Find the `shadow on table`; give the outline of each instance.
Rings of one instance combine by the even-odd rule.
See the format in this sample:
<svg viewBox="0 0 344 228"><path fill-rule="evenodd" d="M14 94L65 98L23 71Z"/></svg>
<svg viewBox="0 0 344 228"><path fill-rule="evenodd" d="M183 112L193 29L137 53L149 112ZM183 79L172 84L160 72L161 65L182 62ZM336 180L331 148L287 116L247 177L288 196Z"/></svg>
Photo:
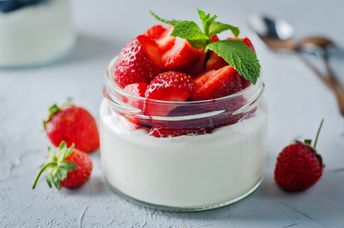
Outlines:
<svg viewBox="0 0 344 228"><path fill-rule="evenodd" d="M91 61L97 59L105 59L109 60L117 53L121 50L122 42L119 41L106 39L102 37L97 37L93 35L83 33L78 35L78 38L74 47L64 58L52 64L58 64L56 65L65 64L70 64L82 62L86 62Z"/></svg>

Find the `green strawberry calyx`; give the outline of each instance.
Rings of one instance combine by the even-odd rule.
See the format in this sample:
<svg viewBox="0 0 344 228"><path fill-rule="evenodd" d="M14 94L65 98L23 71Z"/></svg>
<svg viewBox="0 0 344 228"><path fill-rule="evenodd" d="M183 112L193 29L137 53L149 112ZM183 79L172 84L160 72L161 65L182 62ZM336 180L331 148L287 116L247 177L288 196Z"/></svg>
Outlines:
<svg viewBox="0 0 344 228"><path fill-rule="evenodd" d="M73 104L73 99L69 97L70 98L67 98L66 102L61 105L56 104L56 103L51 106L50 106L49 110L49 114L47 119L43 120L43 126L45 130L47 124L55 115L61 111L66 107L74 105Z"/></svg>
<svg viewBox="0 0 344 228"><path fill-rule="evenodd" d="M67 177L68 172L75 170L78 166L74 163L66 160L67 157L70 156L74 149L74 145L67 147L66 142L62 141L56 151L55 153L51 147L48 148L48 158L46 163L42 165L34 180L32 187L34 190L40 177L44 172L47 172L46 176L46 180L50 188L54 186L57 190L61 190L61 181Z"/></svg>

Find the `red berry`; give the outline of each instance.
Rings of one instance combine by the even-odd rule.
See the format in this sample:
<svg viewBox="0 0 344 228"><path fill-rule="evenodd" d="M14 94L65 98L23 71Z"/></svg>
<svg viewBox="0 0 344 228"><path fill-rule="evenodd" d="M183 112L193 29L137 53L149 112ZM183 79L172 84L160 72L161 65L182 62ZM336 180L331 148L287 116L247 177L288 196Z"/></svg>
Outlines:
<svg viewBox="0 0 344 228"><path fill-rule="evenodd" d="M134 95L143 97L145 96L145 92L148 85L147 83L143 82L139 82L137 83L133 83L128 85L123 89L127 92Z"/></svg>
<svg viewBox="0 0 344 228"><path fill-rule="evenodd" d="M255 52L255 49L252 42L251 41L248 37L245 37L241 38L227 38L227 40L239 40L241 41L248 47L253 51Z"/></svg>
<svg viewBox="0 0 344 228"><path fill-rule="evenodd" d="M198 60L200 58L200 54L198 50L192 47L186 40L179 38L175 38L175 40L173 46L163 54L161 58L164 69L167 70L183 71L185 72L189 70Z"/></svg>
<svg viewBox="0 0 344 228"><path fill-rule="evenodd" d="M226 66L216 70L209 71L195 78L194 82L195 86L194 92L192 98L194 100L202 100L213 99L226 96L237 92L242 89L241 81L241 77L234 68L229 66Z"/></svg>
<svg viewBox="0 0 344 228"><path fill-rule="evenodd" d="M59 107L55 105L50 108L50 115L47 121L44 122L45 130L49 138L53 145L57 146L63 141L67 142L68 147L75 143L75 148L83 151L87 153L97 150L99 147L99 138L98 129L94 118L86 109L74 105L70 105Z"/></svg>
<svg viewBox="0 0 344 228"><path fill-rule="evenodd" d="M321 156L316 152L315 148L316 144L323 121L322 121L318 131L317 137L315 143L313 147L311 145L311 140L305 140L305 143L297 142L286 147L282 151L278 156L274 174L275 180L278 185L284 190L294 192L303 191L309 188L315 184L319 180L322 175L323 169L323 164Z"/></svg>
<svg viewBox="0 0 344 228"><path fill-rule="evenodd" d="M161 38L161 37L164 33L165 31L166 33L167 29L161 25L157 24L159 25L155 25L148 29L144 34L146 36L151 39L155 40Z"/></svg>
<svg viewBox="0 0 344 228"><path fill-rule="evenodd" d="M160 52L156 43L152 40L144 35L140 35L135 39L127 44L127 46L123 49L121 51L115 64L114 75L114 81L122 88L130 84L140 82L144 82L148 83L152 79L159 73L161 64Z"/></svg>
<svg viewBox="0 0 344 228"><path fill-rule="evenodd" d="M253 44L249 38L245 37L241 39L245 45L251 49L251 50L255 52L255 48L254 48Z"/></svg>
<svg viewBox="0 0 344 228"><path fill-rule="evenodd" d="M88 181L92 171L92 162L86 153L82 152L78 150L73 147L68 148L65 142L61 142L58 149L55 153L49 147L49 160L43 165L35 179L33 184L33 188L35 188L38 180L41 175L44 171L47 171L46 179L49 187L55 186L58 190L62 187L73 189L81 186Z"/></svg>
<svg viewBox="0 0 344 228"><path fill-rule="evenodd" d="M176 37L171 36L172 30L173 32L173 27L169 27L160 37L160 38L156 40L157 43L159 47L159 49L161 53L165 53L168 50L174 45L176 38Z"/></svg>
<svg viewBox="0 0 344 228"><path fill-rule="evenodd" d="M217 70L223 67L228 65L228 64L224 59L220 57L215 53L212 51L210 51L209 59L207 61L205 67L207 71L212 70Z"/></svg>
<svg viewBox="0 0 344 228"><path fill-rule="evenodd" d="M184 73L173 71L169 71L160 74L151 81L147 88L145 95L146 98L155 100L172 101L186 101L190 97L192 93L194 88L194 84L192 78L188 75ZM150 115L166 115L173 109L172 105L163 105L154 103L154 101L147 100L145 107L145 114Z"/></svg>
<svg viewBox="0 0 344 228"><path fill-rule="evenodd" d="M203 49L199 49L199 58L197 62L186 72L188 72L192 75L198 75L205 71L205 63L207 55L206 54Z"/></svg>
<svg viewBox="0 0 344 228"><path fill-rule="evenodd" d="M88 155L76 149L75 148L72 152L65 160L76 164L77 168L74 170L67 173L67 177L65 179L61 180L61 183L62 187L69 188L77 188L81 186L88 181L89 178L91 174L93 166L92 162L88 156Z"/></svg>

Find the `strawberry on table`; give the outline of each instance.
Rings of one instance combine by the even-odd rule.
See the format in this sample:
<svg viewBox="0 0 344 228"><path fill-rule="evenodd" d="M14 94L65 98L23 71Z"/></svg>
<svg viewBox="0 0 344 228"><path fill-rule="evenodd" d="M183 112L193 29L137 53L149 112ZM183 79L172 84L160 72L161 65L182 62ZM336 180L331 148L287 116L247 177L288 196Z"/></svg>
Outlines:
<svg viewBox="0 0 344 228"><path fill-rule="evenodd" d="M316 148L317 143L321 128L323 124L323 120L322 120L317 133L313 147L312 145L312 140L308 139L303 142L298 141L284 148L278 156L274 174L275 180L280 188L286 191L296 192L303 191L309 188L315 184L319 180L322 175L323 170L324 166L321 156L317 153Z"/></svg>
<svg viewBox="0 0 344 228"><path fill-rule="evenodd" d="M89 153L94 151L99 148L99 135L97 125L95 120L93 116L85 109L72 104L68 104L60 106L56 105L56 104L49 108L50 113L48 119L44 121L44 128L49 138L53 145L58 146L62 141L66 142L68 146L75 144L76 149L82 150L84 152Z"/></svg>
<svg viewBox="0 0 344 228"><path fill-rule="evenodd" d="M171 104L166 105L156 104L153 100L174 101L185 101L191 97L194 88L194 84L191 76L184 73L173 71L167 71L156 76L149 84L145 93L145 97L150 99L146 101L145 108L145 114L150 115L167 115L173 108Z"/></svg>
<svg viewBox="0 0 344 228"><path fill-rule="evenodd" d="M234 68L229 66L225 66L217 70L212 70L205 73L195 78L194 82L195 86L194 92L192 96L192 100L204 100L213 99L230 95L239 91L242 89L241 78L240 76Z"/></svg>
<svg viewBox="0 0 344 228"><path fill-rule="evenodd" d="M50 188L54 186L60 191L61 187L73 189L81 186L88 181L92 171L92 162L86 153L80 151L75 149L73 145L68 148L66 142L61 142L56 152L53 152L52 148L49 148L49 155L48 160L41 168L34 180L32 188L34 189L36 187L38 180L42 174L46 171L46 180Z"/></svg>
<svg viewBox="0 0 344 228"><path fill-rule="evenodd" d="M143 35L140 35L130 42L127 45L124 49L122 49L115 64L114 75L114 81L122 88L130 84L140 82L144 82L148 83L152 79L160 72L161 64L160 52L156 43L156 42L147 37Z"/></svg>

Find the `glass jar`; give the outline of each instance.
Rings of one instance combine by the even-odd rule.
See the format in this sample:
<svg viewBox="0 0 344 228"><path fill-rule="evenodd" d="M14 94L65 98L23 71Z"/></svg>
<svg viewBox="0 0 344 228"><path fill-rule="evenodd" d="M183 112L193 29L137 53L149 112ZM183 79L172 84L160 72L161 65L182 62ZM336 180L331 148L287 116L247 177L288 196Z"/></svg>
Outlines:
<svg viewBox="0 0 344 228"><path fill-rule="evenodd" d="M13 68L39 66L48 64L64 56L74 45L76 38L71 16L70 4L70 0L42 0L42 1L23 6L17 9L3 12L0 9L0 68Z"/></svg>
<svg viewBox="0 0 344 228"><path fill-rule="evenodd" d="M213 100L178 102L150 100L127 93L116 85L113 80L115 58L107 68L103 99L100 109L101 158L106 180L114 191L127 198L146 205L162 209L181 211L196 211L216 208L236 202L253 192L260 184L263 174L266 140L267 111L262 96L264 85L261 79L255 84L235 94ZM168 116L162 116L158 110L170 110ZM148 104L150 108L150 115L146 115L145 108ZM170 132L174 136L166 137L166 132Z"/></svg>

